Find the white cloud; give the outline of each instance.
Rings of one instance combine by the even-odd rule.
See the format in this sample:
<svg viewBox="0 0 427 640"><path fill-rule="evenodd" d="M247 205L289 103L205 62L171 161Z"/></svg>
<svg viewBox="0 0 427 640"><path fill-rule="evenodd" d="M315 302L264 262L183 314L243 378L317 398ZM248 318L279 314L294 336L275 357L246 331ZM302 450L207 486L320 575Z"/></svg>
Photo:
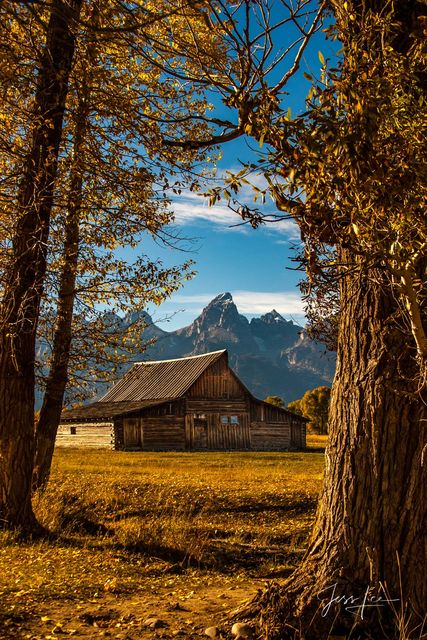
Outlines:
<svg viewBox="0 0 427 640"><path fill-rule="evenodd" d="M264 314L274 309L284 316L294 316L300 319L304 317L304 309L300 294L294 291L274 292L266 292L239 290L233 291L232 289L231 293L234 301L238 309L242 314L255 315L255 316ZM193 312L199 313L218 293L209 293L207 294L183 295L174 296L173 302L180 305L191 306Z"/></svg>
<svg viewBox="0 0 427 640"><path fill-rule="evenodd" d="M202 304L202 305L207 304L214 298L219 294L212 293L214 294L205 294L183 295L175 295L171 301L176 303L183 304L197 305Z"/></svg>
<svg viewBox="0 0 427 640"><path fill-rule="evenodd" d="M280 293L274 292L238 291L233 293L233 298L240 312L256 315L266 313L274 309L282 315L304 315L304 309L300 294L293 291Z"/></svg>
<svg viewBox="0 0 427 640"><path fill-rule="evenodd" d="M215 225L219 231L237 231L245 233L251 229L248 224L243 224L239 215L225 204L218 203L213 206L209 206L208 199L190 192L183 192L178 201L174 200L171 204L171 208L175 216L175 225L182 226L205 222ZM297 224L292 220L282 218L278 218L260 226L261 229L275 236L286 236L286 240L279 240L280 243L287 244L288 240L295 241L300 239L300 234ZM267 208L261 207L261 209L266 215L277 213L274 209L269 211ZM248 206L254 203L248 202Z"/></svg>
<svg viewBox="0 0 427 640"><path fill-rule="evenodd" d="M193 224L204 221L207 221L217 225L228 227L238 224L240 220L237 214L225 205L216 205L211 208L208 204L208 200L197 196L189 197L185 192L179 200L174 200L170 206L175 216L175 223L181 226L188 224Z"/></svg>
<svg viewBox="0 0 427 640"><path fill-rule="evenodd" d="M227 206L226 200L222 200L213 206L209 206L209 199L197 193L184 189L179 196L174 196L170 206L175 216L175 224L182 226L204 222L210 223L216 226L217 230L247 232L251 227L246 224L242 224L242 220L237 213ZM292 219L286 219L285 213L282 218L268 194L264 204L259 197L258 202L254 202L254 192L250 185L242 185L242 189L236 196L240 204L247 206L254 209L258 208L263 214L273 216L277 214L278 218L264 224L260 228L272 234L285 236L292 241L298 240L300 236L298 227ZM253 173L249 178L250 182L260 189L264 189L267 185L264 177ZM225 171L217 175L222 179L226 176Z"/></svg>

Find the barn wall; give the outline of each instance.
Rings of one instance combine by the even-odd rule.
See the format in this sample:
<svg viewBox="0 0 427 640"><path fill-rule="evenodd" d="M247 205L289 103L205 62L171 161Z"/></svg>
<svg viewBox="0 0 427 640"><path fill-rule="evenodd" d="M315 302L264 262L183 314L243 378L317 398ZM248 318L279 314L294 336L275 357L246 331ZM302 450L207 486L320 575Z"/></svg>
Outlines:
<svg viewBox="0 0 427 640"><path fill-rule="evenodd" d="M70 424L64 423L59 426L55 443L55 447L79 447L102 448L112 449L114 440L112 423L80 423Z"/></svg>
<svg viewBox="0 0 427 640"><path fill-rule="evenodd" d="M166 416L164 417L145 417L142 419L143 427L143 450L185 450L185 421L183 416Z"/></svg>
<svg viewBox="0 0 427 640"><path fill-rule="evenodd" d="M279 451L291 448L291 429L290 425L283 422L266 422L252 422L250 426L251 432L251 447L253 450L264 451Z"/></svg>
<svg viewBox="0 0 427 640"><path fill-rule="evenodd" d="M126 450L183 450L185 446L184 415L184 405L183 400L177 401L168 401L156 406L145 409L139 413L120 417L115 419L115 448Z"/></svg>
<svg viewBox="0 0 427 640"><path fill-rule="evenodd" d="M113 434L113 448L116 450L124 450L124 442L123 423L123 419L120 415L114 419Z"/></svg>
<svg viewBox="0 0 427 640"><path fill-rule="evenodd" d="M193 413L203 413L207 412L214 413L226 413L231 414L240 413L248 413L248 408L246 400L244 398L240 399L220 400L211 399L201 400L191 398L187 399L186 414Z"/></svg>
<svg viewBox="0 0 427 640"><path fill-rule="evenodd" d="M251 417L253 421L280 422L289 423L292 417L290 413L286 412L275 406L268 403L261 402L251 401Z"/></svg>
<svg viewBox="0 0 427 640"><path fill-rule="evenodd" d="M235 408L228 410L223 407L221 412L205 412L188 413L185 419L185 426L186 448L189 450L249 450L251 447L251 443L249 423L249 417L247 413L241 413ZM220 421L222 416L233 417L237 419L238 424L224 424Z"/></svg>
<svg viewBox="0 0 427 640"><path fill-rule="evenodd" d="M195 398L206 399L213 398L224 399L231 398L246 397L247 393L243 386L229 369L226 356L222 356L220 359L208 367L191 387L185 395L189 398Z"/></svg>
<svg viewBox="0 0 427 640"><path fill-rule="evenodd" d="M116 448L121 448L125 450L185 450L184 410L182 400L174 402L166 402L160 405L145 409L138 414L133 414L129 416L123 416L117 423L116 430L117 444Z"/></svg>
<svg viewBox="0 0 427 640"><path fill-rule="evenodd" d="M306 423L298 420L299 419L291 419L291 448L304 449L306 448Z"/></svg>
<svg viewBox="0 0 427 640"><path fill-rule="evenodd" d="M250 400L251 426L251 438L253 450L266 450L304 449L306 446L306 427L305 422L294 416L290 412L286 412L275 406L267 403Z"/></svg>

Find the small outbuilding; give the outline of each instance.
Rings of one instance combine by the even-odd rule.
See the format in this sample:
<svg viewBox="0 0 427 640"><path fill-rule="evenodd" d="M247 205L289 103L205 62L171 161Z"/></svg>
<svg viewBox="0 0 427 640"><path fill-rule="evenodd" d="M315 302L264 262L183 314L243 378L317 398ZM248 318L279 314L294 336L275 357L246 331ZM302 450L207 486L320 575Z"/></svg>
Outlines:
<svg viewBox="0 0 427 640"><path fill-rule="evenodd" d="M306 419L255 398L229 367L227 350L221 350L201 355L169 360L136 363L111 389L99 402L63 411L56 441L57 446L81 446L106 447L118 450L178 451L229 450L278 451L306 448Z"/></svg>

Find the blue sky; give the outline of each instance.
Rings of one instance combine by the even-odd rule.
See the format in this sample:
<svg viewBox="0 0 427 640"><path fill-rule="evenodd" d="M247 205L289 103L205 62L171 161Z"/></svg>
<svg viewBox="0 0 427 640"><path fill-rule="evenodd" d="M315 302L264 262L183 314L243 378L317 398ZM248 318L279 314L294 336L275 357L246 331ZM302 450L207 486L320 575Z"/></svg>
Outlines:
<svg viewBox="0 0 427 640"><path fill-rule="evenodd" d="M150 311L156 320L174 315L160 325L166 331L187 325L195 318L211 299L220 293L227 291L231 293L240 312L249 317L262 314L274 308L287 318L292 318L299 323L303 322L303 310L297 283L303 274L294 271L295 265L290 258L295 254L291 247L298 239L298 228L291 223L268 226L255 230L247 226L231 227L239 220L235 214L224 206L209 207L204 203L183 197L179 207L175 207L180 232L194 239L195 246L186 253L158 250L158 255L168 263L173 259L178 262L189 257L196 262L197 275L160 307Z"/></svg>
<svg viewBox="0 0 427 640"><path fill-rule="evenodd" d="M227 291L231 293L240 312L249 317L262 315L274 308L286 318L304 325L303 305L297 284L304 274L295 270L296 264L291 260L295 255L294 247L299 244L299 231L295 224L289 221L266 225L254 230L249 225L233 227L242 220L222 202L213 207L209 207L207 201L194 193L185 192L173 202L173 208L176 217L175 230L194 241L186 254L170 249L165 250L155 245L150 250L150 257L158 256L168 264L181 262L189 257L196 262L197 275L160 307L147 309L164 330L172 330L190 324L211 299L220 293ZM311 84L303 76L303 71L318 76L321 65L318 54L319 50L335 64L334 53L339 48L337 43L326 41L323 34L319 32L310 44L302 60L300 70L288 86L289 95L284 98L285 109L290 107L293 115L304 109L304 102ZM227 170L237 169L241 160L256 159L252 150L256 147L256 142L240 139L223 146L221 159L218 163L218 175ZM268 201L263 205L258 205L264 212L275 212L274 202ZM253 194L247 188L239 197L242 201L252 202Z"/></svg>

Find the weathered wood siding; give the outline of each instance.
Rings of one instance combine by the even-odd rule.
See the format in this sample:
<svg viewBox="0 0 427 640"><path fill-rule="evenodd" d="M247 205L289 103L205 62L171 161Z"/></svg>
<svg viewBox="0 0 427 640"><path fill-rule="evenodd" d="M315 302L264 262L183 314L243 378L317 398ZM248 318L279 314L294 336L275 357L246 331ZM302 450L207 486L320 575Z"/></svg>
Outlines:
<svg viewBox="0 0 427 640"><path fill-rule="evenodd" d="M290 423L290 414L285 412L279 408L274 406L267 403L251 401L251 415L252 421L279 422Z"/></svg>
<svg viewBox="0 0 427 640"><path fill-rule="evenodd" d="M114 448L114 444L113 427L112 423L77 423L73 424L60 424L58 430L55 445L58 447L79 447L106 448L110 449Z"/></svg>
<svg viewBox="0 0 427 640"><path fill-rule="evenodd" d="M249 413L247 403L245 399L215 400L216 399L197 400L192 398L187 400L186 409L186 414L193 413L204 413L208 412L215 413L236 414Z"/></svg>
<svg viewBox="0 0 427 640"><path fill-rule="evenodd" d="M166 416L155 418L145 417L142 419L143 425L143 450L173 451L185 449L185 421L183 416Z"/></svg>
<svg viewBox="0 0 427 640"><path fill-rule="evenodd" d="M306 428L305 423L298 418L293 416L290 412L286 412L272 405L265 403L251 400L250 404L251 422L251 442L253 450L276 451L292 449L305 449L306 445Z"/></svg>
<svg viewBox="0 0 427 640"><path fill-rule="evenodd" d="M229 412L224 410L220 413L212 412L204 412L204 414L190 413L185 417L185 437L187 450L249 450L251 447L251 440L249 424L249 417L247 413ZM232 418L231 417L238 419L236 424L229 423L224 425L221 420L222 417ZM197 417L203 415L206 417Z"/></svg>
<svg viewBox="0 0 427 640"><path fill-rule="evenodd" d="M127 450L185 450L185 427L183 401L166 402L161 405L145 409L138 414L133 414L129 416L124 416L116 420L115 429L116 448Z"/></svg>
<svg viewBox="0 0 427 640"><path fill-rule="evenodd" d="M234 375L228 366L226 357L225 355L208 367L190 388L186 394L187 398L201 398L205 399L214 398L220 399L244 397L248 394L245 389Z"/></svg>
<svg viewBox="0 0 427 640"><path fill-rule="evenodd" d="M306 449L306 423L302 422L297 419L291 419L291 447L298 449Z"/></svg>
<svg viewBox="0 0 427 640"><path fill-rule="evenodd" d="M283 422L252 422L250 426L251 432L251 449L259 451L279 451L286 450L291 448L291 440L290 425Z"/></svg>

